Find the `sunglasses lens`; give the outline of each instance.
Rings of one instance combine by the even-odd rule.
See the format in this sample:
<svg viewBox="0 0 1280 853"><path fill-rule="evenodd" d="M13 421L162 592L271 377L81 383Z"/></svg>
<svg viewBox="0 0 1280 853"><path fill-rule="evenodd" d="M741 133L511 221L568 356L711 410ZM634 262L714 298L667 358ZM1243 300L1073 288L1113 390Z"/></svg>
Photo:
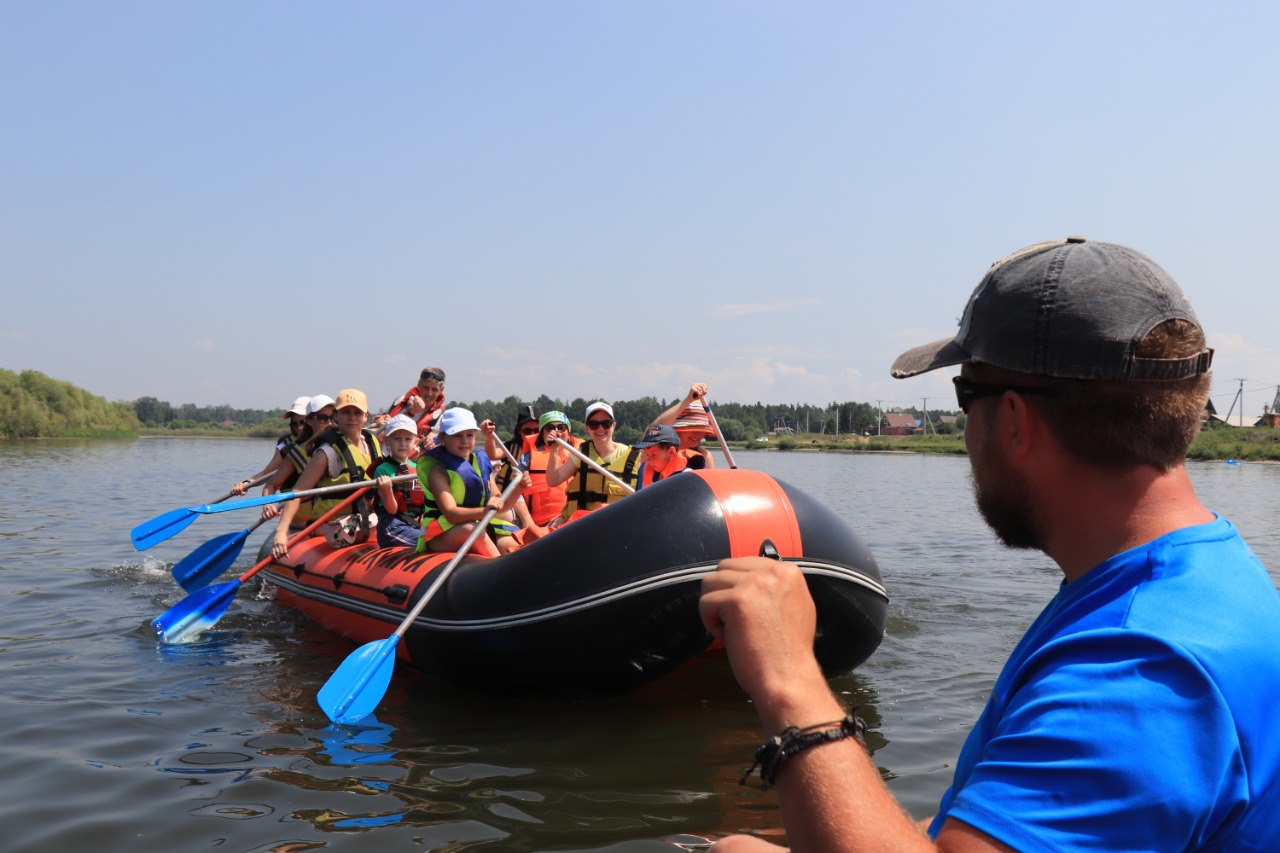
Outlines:
<svg viewBox="0 0 1280 853"><path fill-rule="evenodd" d="M595 429L606 429L615 422L611 419L606 420L588 421L587 424L588 428Z"/></svg>

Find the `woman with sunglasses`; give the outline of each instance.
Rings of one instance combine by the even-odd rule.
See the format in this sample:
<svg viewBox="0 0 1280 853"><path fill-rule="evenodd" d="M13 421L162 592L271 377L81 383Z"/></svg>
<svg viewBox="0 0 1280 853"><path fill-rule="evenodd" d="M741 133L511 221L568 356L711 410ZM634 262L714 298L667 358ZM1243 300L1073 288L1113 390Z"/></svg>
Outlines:
<svg viewBox="0 0 1280 853"><path fill-rule="evenodd" d="M565 454L554 441L555 437L564 440L577 448L583 443L569 433L569 420L563 412L553 410L543 414L534 425L525 425L520 446L523 450L518 463L528 472L533 484L525 490L524 495L535 536L544 535L546 531L559 526L561 513L567 501L568 482L561 482L551 486L546 475L552 465L553 453ZM528 426L534 427L530 433Z"/></svg>
<svg viewBox="0 0 1280 853"><path fill-rule="evenodd" d="M287 458L287 464L280 467L275 476L263 487L263 494L268 495L293 488L310 460L316 439L336 423L336 405L334 399L322 393L310 398L307 404L302 433L297 448L299 452ZM292 521L293 529L302 529L315 518L310 502L305 502L297 510ZM263 506L262 519L270 519L280 515L280 507L277 503Z"/></svg>
<svg viewBox="0 0 1280 853"><path fill-rule="evenodd" d="M565 505L560 514L562 521L568 521L578 514L591 511L626 496L629 492L606 479L598 470L553 444L553 451L549 460L546 480L549 486L557 486L568 481L576 475L576 479L568 488ZM595 402L588 406L585 413L585 423L590 440L582 445L583 453L634 489L638 481L638 470L642 457L641 451L613 440L616 422L612 407L606 402ZM555 437L566 438L565 433Z"/></svg>
<svg viewBox="0 0 1280 853"><path fill-rule="evenodd" d="M262 477L273 474L283 465L287 465L295 458L300 459L305 466L305 458L300 446L311 435L307 431L305 420L307 403L312 399L306 395L295 399L291 407L284 414L289 426L289 433L278 437L270 460L260 471L237 483L230 489L233 495L245 495L251 483Z"/></svg>

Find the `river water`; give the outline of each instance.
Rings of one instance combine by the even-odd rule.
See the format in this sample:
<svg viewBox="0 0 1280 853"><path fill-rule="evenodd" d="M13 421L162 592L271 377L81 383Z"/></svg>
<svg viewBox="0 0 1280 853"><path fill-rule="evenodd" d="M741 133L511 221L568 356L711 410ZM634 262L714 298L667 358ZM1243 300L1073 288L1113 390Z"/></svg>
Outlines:
<svg viewBox="0 0 1280 853"><path fill-rule="evenodd" d="M701 848L707 838L744 830L782 841L775 796L736 783L760 737L757 719L722 658L707 657L639 691L606 699L556 702L483 696L421 678L402 663L374 720L361 727L331 727L312 697L353 646L271 601L269 593L250 580L227 616L200 642L170 648L156 642L147 622L182 597L169 566L207 538L246 527L253 511L209 516L143 555L132 550L129 528L166 510L211 500L268 459L269 442L144 438L123 442L0 442L0 756L0 824L4 850L95 849L279 851L354 849L670 851ZM870 723L875 760L895 793L915 817L929 816L951 777L951 763L1014 642L1058 585L1060 574L1042 554L1008 551L995 542L972 507L965 458L741 452L738 465L768 471L836 508L865 538L880 564L891 598L886 640L866 666L832 683ZM1280 532L1275 525L1280 465L1192 463L1192 477L1206 504L1234 520L1261 558L1280 578ZM259 531L236 564L243 571L263 534Z"/></svg>

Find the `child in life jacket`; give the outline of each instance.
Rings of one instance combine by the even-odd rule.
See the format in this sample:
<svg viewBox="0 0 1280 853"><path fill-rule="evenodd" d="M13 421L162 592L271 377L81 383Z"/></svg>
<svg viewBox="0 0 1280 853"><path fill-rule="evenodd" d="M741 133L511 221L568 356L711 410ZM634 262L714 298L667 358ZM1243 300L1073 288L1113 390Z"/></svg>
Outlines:
<svg viewBox="0 0 1280 853"><path fill-rule="evenodd" d="M643 450L644 460L640 465L637 489L649 486L658 481L682 472L688 468L688 457L681 452L681 440L675 429L668 424L655 424L648 429L642 439L632 446Z"/></svg>
<svg viewBox="0 0 1280 853"><path fill-rule="evenodd" d="M512 551L519 545L513 534L519 529L510 522L499 518L496 514L511 509L530 482L527 474L521 474L521 485L504 504L496 487L493 465L485 451L476 447L479 427L471 411L460 408L446 410L440 419L439 445L423 452L417 460L417 474L425 492L422 537L418 545L418 551L444 552L458 550L479 520L491 509L495 511L486 531L475 542L476 553L494 556Z"/></svg>
<svg viewBox="0 0 1280 853"><path fill-rule="evenodd" d="M420 528L425 505L425 497L420 480L392 483L391 478L399 475L416 473L417 463L411 457L418 434L418 426L412 418L406 415L396 415L385 426L387 453L376 461L370 475L377 480L377 489L381 510L378 514L377 536L379 547L415 547L420 537Z"/></svg>

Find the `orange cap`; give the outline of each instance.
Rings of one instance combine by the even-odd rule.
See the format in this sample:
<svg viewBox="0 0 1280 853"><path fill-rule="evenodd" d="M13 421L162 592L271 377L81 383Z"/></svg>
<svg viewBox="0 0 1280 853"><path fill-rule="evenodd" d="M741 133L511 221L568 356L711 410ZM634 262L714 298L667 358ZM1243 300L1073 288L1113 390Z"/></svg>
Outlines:
<svg viewBox="0 0 1280 853"><path fill-rule="evenodd" d="M356 407L361 411L367 413L368 411L366 395L361 391L354 389L343 389L337 396L335 403L335 408L340 409L347 407Z"/></svg>

